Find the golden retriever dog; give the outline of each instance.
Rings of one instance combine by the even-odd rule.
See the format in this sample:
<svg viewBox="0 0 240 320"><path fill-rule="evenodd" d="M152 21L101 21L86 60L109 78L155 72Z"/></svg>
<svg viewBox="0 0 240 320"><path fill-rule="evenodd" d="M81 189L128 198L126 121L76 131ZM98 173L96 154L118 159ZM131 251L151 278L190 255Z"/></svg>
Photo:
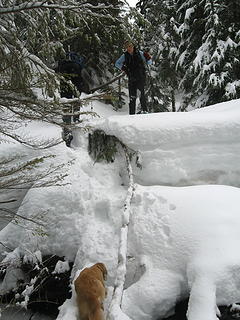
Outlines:
<svg viewBox="0 0 240 320"><path fill-rule="evenodd" d="M107 291L104 284L104 280L106 280L107 274L107 269L103 263L97 263L92 266L88 268L82 270L77 278L74 283L77 296L77 303L79 312L79 316L81 320L104 320L104 313L103 302L107 294Z"/></svg>

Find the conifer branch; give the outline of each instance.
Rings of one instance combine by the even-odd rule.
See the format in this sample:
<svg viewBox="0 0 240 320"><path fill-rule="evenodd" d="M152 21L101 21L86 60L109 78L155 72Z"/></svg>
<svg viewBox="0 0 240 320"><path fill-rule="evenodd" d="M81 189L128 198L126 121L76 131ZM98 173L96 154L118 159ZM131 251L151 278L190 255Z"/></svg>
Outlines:
<svg viewBox="0 0 240 320"><path fill-rule="evenodd" d="M95 6L88 3L81 4L77 5L67 5L53 4L49 4L45 3L48 1L39 1L37 2L26 2L19 5L15 5L10 7L4 7L0 8L0 15L2 14L6 14L15 13L28 10L39 9L52 9L69 10L73 10L77 9L88 10L99 9L97 10L109 9L113 10L114 9L119 9L118 7L114 7L110 5L109 6L103 5L99 5Z"/></svg>
<svg viewBox="0 0 240 320"><path fill-rule="evenodd" d="M11 218L15 218L16 221L16 218L20 218L20 219L28 221L40 226L44 227L46 226L42 223L37 221L37 220L26 217L11 211L11 210L5 208L1 208L0 211L1 211L5 214L11 217Z"/></svg>

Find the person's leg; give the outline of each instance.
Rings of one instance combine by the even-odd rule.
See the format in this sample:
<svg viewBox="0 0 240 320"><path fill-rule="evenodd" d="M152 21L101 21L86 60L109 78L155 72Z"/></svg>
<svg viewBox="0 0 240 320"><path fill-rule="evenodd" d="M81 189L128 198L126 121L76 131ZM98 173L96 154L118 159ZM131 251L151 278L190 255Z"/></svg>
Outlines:
<svg viewBox="0 0 240 320"><path fill-rule="evenodd" d="M74 115L73 117L73 121L74 123L79 122L80 118L80 116L78 115ZM73 113L78 113L79 111L79 107L77 106L73 106L72 111L73 109Z"/></svg>
<svg viewBox="0 0 240 320"><path fill-rule="evenodd" d="M128 88L129 86L129 100L130 98L129 107L129 114L132 115L130 114L135 114L136 110L136 106L137 90L136 83L132 82L130 82Z"/></svg>
<svg viewBox="0 0 240 320"><path fill-rule="evenodd" d="M147 108L147 104L145 94L144 82L139 82L138 85L138 89L139 89L141 94L140 96L140 100L141 108L143 112L147 112L148 111Z"/></svg>
<svg viewBox="0 0 240 320"><path fill-rule="evenodd" d="M64 123L69 125L70 123L71 125L71 116L66 114L71 113L71 105L66 105L63 109L63 114L62 119Z"/></svg>

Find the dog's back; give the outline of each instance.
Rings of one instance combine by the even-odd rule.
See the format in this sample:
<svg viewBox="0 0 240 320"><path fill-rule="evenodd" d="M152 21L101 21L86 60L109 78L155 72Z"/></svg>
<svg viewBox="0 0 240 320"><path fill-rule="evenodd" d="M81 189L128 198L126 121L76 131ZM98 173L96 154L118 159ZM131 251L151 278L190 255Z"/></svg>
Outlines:
<svg viewBox="0 0 240 320"><path fill-rule="evenodd" d="M102 307L102 303L98 298L90 296L80 295L77 294L77 301L80 319L83 320L104 320L104 315Z"/></svg>
<svg viewBox="0 0 240 320"><path fill-rule="evenodd" d="M96 265L89 268L85 268L80 274L74 283L77 296L77 302L80 316L81 320L104 320L103 303L105 296L104 275L102 270Z"/></svg>

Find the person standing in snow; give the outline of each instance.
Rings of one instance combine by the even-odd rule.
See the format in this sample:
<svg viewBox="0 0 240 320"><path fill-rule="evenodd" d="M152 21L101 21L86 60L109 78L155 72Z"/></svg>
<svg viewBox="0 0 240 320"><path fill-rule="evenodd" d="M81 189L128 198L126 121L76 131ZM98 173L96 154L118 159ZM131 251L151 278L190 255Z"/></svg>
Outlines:
<svg viewBox="0 0 240 320"><path fill-rule="evenodd" d="M131 115L136 113L136 106L137 90L139 90L141 95L140 94L140 99L141 109L142 113L147 113L147 106L145 94L144 89L145 85L146 75L145 64L151 65L152 61L151 57L148 52L143 52L136 49L132 42L126 40L124 48L126 50L115 63L115 67L127 73L128 78L129 100L130 98L129 107L129 114Z"/></svg>

